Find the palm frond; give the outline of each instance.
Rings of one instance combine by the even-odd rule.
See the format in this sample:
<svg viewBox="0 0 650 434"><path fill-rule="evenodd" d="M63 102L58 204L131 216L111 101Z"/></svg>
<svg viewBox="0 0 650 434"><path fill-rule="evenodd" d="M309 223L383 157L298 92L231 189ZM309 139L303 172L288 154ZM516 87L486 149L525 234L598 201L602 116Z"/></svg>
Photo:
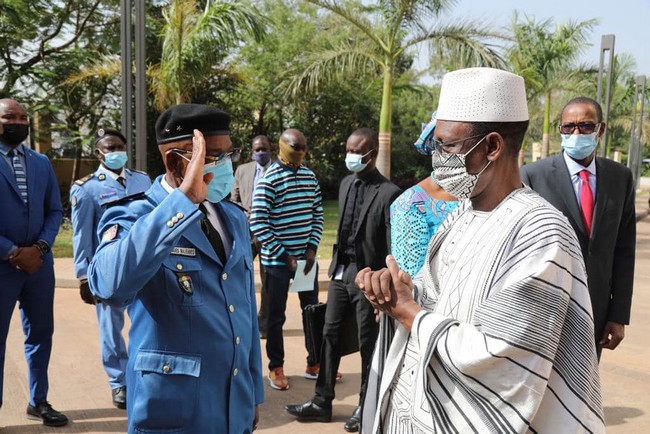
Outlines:
<svg viewBox="0 0 650 434"><path fill-rule="evenodd" d="M356 76L370 72L377 72L377 67L384 67L381 57L360 46L343 45L332 49L314 53L306 67L299 67L303 71L301 72L294 68L286 72L287 79L283 85L285 98L295 98L301 91L316 92L322 83L328 83L335 79L345 78L347 76Z"/></svg>

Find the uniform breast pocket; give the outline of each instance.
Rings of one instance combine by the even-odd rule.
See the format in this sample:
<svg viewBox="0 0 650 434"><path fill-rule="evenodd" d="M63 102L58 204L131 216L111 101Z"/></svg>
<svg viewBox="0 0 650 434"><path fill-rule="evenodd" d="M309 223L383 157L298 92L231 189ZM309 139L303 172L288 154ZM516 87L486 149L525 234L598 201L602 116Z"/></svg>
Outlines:
<svg viewBox="0 0 650 434"><path fill-rule="evenodd" d="M201 288L206 284L202 280L202 265L199 257L187 257L178 255L171 255L162 264L164 271L164 284L166 293L170 302L176 305L185 306L200 306L203 302L202 292Z"/></svg>
<svg viewBox="0 0 650 434"><path fill-rule="evenodd" d="M195 417L195 408L198 397L199 380L201 369L201 355L145 350L138 353L134 362L135 390L129 403L132 408L129 416L135 420L130 421L136 432L141 433L186 433Z"/></svg>

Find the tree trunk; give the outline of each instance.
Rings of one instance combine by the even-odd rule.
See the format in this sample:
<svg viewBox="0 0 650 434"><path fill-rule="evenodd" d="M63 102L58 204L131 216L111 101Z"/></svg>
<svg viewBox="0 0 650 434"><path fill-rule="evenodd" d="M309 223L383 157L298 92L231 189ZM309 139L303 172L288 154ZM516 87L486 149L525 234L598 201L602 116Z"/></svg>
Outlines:
<svg viewBox="0 0 650 434"><path fill-rule="evenodd" d="M383 85L382 102L380 115L379 132L379 147L378 156L376 164L377 168L381 174L390 180L391 158L391 137L392 115L392 64L388 59L385 66Z"/></svg>
<svg viewBox="0 0 650 434"><path fill-rule="evenodd" d="M543 124L543 131L542 142L541 157L545 158L549 156L549 151L550 145L549 141L550 123L551 96L551 91L550 90L546 92L544 115Z"/></svg>

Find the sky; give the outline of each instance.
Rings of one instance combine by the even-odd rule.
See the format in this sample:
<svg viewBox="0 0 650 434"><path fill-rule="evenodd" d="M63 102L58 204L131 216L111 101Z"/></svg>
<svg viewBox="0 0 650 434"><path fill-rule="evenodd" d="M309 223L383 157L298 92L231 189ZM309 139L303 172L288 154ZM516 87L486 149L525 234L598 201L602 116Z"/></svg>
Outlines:
<svg viewBox="0 0 650 434"><path fill-rule="evenodd" d="M515 9L522 15L534 16L538 22L551 17L557 23L572 20L584 21L593 18L597 19L598 23L590 34L591 47L587 48L579 61L599 66L601 37L605 34L615 34L614 54L629 53L634 57L637 65L635 75L646 75L650 81L650 0L459 0L448 15L453 19L473 19L486 24L492 24L498 29L510 25Z"/></svg>

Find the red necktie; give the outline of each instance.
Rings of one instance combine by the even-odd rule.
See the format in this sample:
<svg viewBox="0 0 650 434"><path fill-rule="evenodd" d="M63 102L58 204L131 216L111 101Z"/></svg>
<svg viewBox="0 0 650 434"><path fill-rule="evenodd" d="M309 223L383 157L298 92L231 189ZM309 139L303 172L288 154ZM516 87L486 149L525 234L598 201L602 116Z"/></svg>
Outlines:
<svg viewBox="0 0 650 434"><path fill-rule="evenodd" d="M583 221L587 233L589 236L591 232L594 203L593 195L589 181L589 170L583 170L578 173L581 179L580 188L580 204Z"/></svg>

